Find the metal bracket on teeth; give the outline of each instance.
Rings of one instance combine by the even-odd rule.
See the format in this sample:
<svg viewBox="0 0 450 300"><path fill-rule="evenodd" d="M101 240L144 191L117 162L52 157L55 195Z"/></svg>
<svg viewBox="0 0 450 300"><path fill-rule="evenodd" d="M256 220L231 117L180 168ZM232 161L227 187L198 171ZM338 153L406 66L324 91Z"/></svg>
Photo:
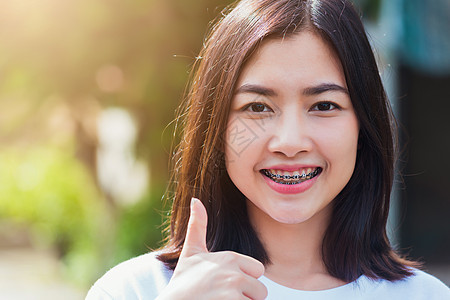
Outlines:
<svg viewBox="0 0 450 300"><path fill-rule="evenodd" d="M267 170L265 170L265 174L271 178L276 179L284 179L286 180L291 179L295 179L297 180L302 179L302 180L311 178L318 174L319 170L317 169L308 174L294 175L293 176L287 175L272 174Z"/></svg>
<svg viewBox="0 0 450 300"><path fill-rule="evenodd" d="M285 175L273 174L269 173L270 177L280 179L307 179L305 178L309 175L306 174L298 175L289 176L291 175Z"/></svg>

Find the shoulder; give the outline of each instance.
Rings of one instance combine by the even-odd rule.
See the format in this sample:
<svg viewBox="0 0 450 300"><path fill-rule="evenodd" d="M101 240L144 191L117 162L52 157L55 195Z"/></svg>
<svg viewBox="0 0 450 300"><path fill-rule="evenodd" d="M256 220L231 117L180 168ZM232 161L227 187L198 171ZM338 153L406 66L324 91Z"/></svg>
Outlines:
<svg viewBox="0 0 450 300"><path fill-rule="evenodd" d="M156 258L159 252L152 252L133 258L114 267L107 272L92 286L87 295L86 300L103 299L154 299L159 293L168 283L172 275L172 271Z"/></svg>
<svg viewBox="0 0 450 300"><path fill-rule="evenodd" d="M397 298L402 299L423 299L430 300L450 299L450 289L437 278L427 273L417 269L413 269L413 275L398 281L392 282L385 280L371 280L366 278L361 284L365 286L365 290L373 296L373 298L379 298L385 296L395 299Z"/></svg>

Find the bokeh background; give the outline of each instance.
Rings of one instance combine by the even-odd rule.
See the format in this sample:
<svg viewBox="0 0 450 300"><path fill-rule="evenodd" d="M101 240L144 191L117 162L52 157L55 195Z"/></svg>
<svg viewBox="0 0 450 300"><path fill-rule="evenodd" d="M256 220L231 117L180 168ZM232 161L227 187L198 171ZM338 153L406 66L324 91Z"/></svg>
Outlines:
<svg viewBox="0 0 450 300"><path fill-rule="evenodd" d="M18 0L12 1L0 0L0 294L7 299L83 299L90 285L108 269L119 262L158 247L163 236L161 226L169 208L162 200L169 178L168 162L173 135L175 111L182 97L191 67L203 42L209 24L231 1L207 0L76 0ZM381 73L400 124L402 156L398 167L403 175L397 178L389 224L390 237L395 246L416 259L422 259L428 271L450 284L450 135L450 54L450 2L446 0L360 0L355 2L361 11L379 62Z"/></svg>

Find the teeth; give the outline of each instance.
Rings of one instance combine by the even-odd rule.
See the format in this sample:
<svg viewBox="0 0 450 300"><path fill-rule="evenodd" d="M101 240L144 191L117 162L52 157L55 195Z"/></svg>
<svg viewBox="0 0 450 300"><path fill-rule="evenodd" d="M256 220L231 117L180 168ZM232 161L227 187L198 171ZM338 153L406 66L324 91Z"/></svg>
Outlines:
<svg viewBox="0 0 450 300"><path fill-rule="evenodd" d="M277 170L273 169L267 170L264 171L266 175L276 182L286 184L297 184L306 180L308 180L316 176L319 172L319 168L306 168L308 169L303 169L300 175L300 171L288 172L289 171Z"/></svg>

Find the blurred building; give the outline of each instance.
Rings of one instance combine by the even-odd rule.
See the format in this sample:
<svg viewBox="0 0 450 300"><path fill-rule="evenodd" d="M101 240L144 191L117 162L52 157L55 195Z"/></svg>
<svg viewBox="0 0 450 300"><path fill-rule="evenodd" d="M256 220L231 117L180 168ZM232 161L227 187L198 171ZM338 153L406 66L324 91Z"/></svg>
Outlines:
<svg viewBox="0 0 450 300"><path fill-rule="evenodd" d="M450 111L450 36L450 1L446 0L423 1L419 0L370 0L356 2L361 6L371 39L375 49L383 79L399 123L401 158L398 166L399 174L394 190L393 207L388 229L395 246L414 259L422 260L429 271L437 270L437 274L445 283L450 284L450 191L447 187L450 183L450 173L446 170L450 169L450 119L448 115Z"/></svg>
<svg viewBox="0 0 450 300"><path fill-rule="evenodd" d="M412 246L411 256L422 258L429 264L450 264L450 175L448 171L450 167L450 120L449 116L450 108L450 1L446 0L423 1L417 0L403 0L399 6L402 18L402 30L398 46L399 68L399 99L402 115L401 120L405 127L405 132L402 139L403 145L408 150L405 154L406 162L403 172L406 187L402 194L403 204L405 212L401 234L402 246Z"/></svg>

